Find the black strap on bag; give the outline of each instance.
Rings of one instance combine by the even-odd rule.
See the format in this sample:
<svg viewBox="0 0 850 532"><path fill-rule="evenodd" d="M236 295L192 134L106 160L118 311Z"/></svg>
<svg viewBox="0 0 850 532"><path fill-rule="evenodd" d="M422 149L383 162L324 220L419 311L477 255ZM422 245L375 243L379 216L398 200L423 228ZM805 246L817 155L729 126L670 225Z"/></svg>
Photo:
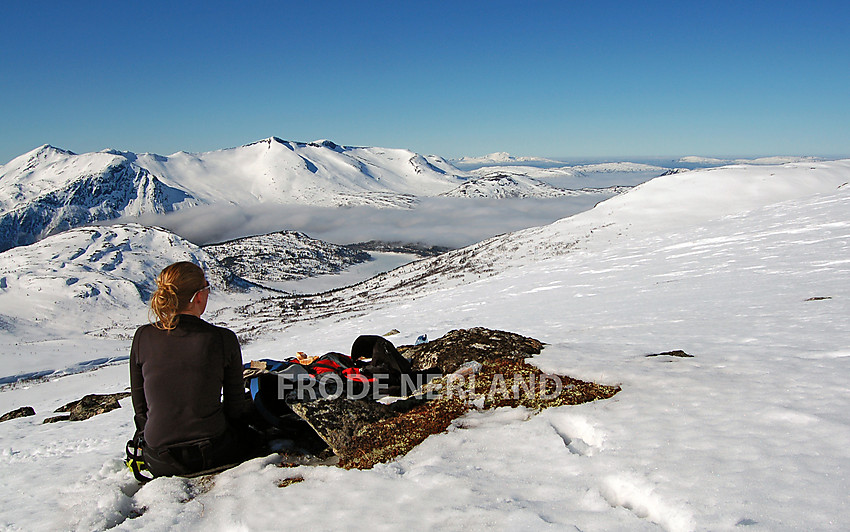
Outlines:
<svg viewBox="0 0 850 532"><path fill-rule="evenodd" d="M141 483L145 483L153 479L153 476L147 476L142 471L150 473L144 461L143 440L139 437L128 441L125 447L126 457L124 463L133 473L134 477Z"/></svg>
<svg viewBox="0 0 850 532"><path fill-rule="evenodd" d="M354 342L351 349L351 358L356 362L365 359L371 359L370 366L388 369L399 374L410 374L412 369L409 361L402 356L390 341L380 336L372 335L361 335Z"/></svg>
<svg viewBox="0 0 850 532"><path fill-rule="evenodd" d="M380 336L372 335L361 335L354 342L351 349L351 357L362 369L365 374L381 378L382 382L386 384L385 393L389 395L400 395L402 391L402 375L410 376L414 374L410 362L402 356L390 341ZM368 362L363 361L370 358Z"/></svg>

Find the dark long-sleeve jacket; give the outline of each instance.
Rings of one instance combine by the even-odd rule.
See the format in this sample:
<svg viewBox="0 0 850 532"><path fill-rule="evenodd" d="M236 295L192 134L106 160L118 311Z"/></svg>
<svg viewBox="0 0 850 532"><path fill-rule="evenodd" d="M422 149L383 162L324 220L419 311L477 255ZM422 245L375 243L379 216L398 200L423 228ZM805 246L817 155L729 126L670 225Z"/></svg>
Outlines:
<svg viewBox="0 0 850 532"><path fill-rule="evenodd" d="M246 414L251 405L246 399L242 376L242 361L240 348L236 335L228 329L212 325L201 319L190 315L181 315L177 327L171 331L160 330L152 325L141 326L136 332L132 344L129 363L132 400L135 414L134 420L137 430L143 432L147 446L158 448L219 436L226 430L228 419L237 419Z"/></svg>

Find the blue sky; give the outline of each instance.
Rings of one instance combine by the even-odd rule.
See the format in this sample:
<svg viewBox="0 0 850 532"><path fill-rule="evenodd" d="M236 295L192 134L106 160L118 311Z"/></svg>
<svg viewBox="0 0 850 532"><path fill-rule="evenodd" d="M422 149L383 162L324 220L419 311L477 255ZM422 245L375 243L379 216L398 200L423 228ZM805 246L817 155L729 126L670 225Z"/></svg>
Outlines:
<svg viewBox="0 0 850 532"><path fill-rule="evenodd" d="M396 147L451 157L506 151L516 155L581 158L675 156L850 155L850 8L846 2L575 2L571 1L287 2L113 2L4 2L0 38L0 163L45 143L80 152L112 148L140 152L204 151L235 146L270 136L303 141L327 138L341 144Z"/></svg>

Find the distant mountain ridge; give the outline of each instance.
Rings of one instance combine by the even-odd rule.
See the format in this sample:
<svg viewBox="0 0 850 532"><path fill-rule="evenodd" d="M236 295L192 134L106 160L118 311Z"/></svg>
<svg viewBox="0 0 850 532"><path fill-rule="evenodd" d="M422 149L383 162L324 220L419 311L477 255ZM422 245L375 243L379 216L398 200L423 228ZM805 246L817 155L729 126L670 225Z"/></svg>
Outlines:
<svg viewBox="0 0 850 532"><path fill-rule="evenodd" d="M776 156L762 157L750 159L745 158L725 159L711 157L691 156L681 157L678 161L684 163L711 166L716 166L737 164L758 165L771 165L796 163L817 162L825 160L821 157L809 156Z"/></svg>
<svg viewBox="0 0 850 532"><path fill-rule="evenodd" d="M563 162L547 158L528 156L513 156L506 152L496 152L484 156L476 157L462 157L458 159L453 159L451 163L461 166L483 166L504 165L527 164L531 163L538 164L544 164L563 165Z"/></svg>
<svg viewBox="0 0 850 532"><path fill-rule="evenodd" d="M486 166L469 171L474 177L481 177L499 174L504 174L513 176L522 175L537 179L572 177L583 177L596 174L629 173L646 173L658 175L670 170L670 168L662 167L640 163L624 162L615 162L570 166L543 167L516 165L501 166L497 165Z"/></svg>
<svg viewBox="0 0 850 532"><path fill-rule="evenodd" d="M619 194L630 187L612 187L596 189L584 189L576 190L560 188L523 175L500 173L499 172L468 180L466 183L440 196L452 197L505 199L510 198L548 198L594 194Z"/></svg>
<svg viewBox="0 0 850 532"><path fill-rule="evenodd" d="M403 149L344 147L327 140L310 143L287 141L273 137L235 148L195 154L180 152L167 156L107 150L79 155L47 144L0 166L0 251L37 241L46 236L89 223L127 216L170 212L195 206L216 204L247 205L265 202L330 206L351 205L373 205L381 207L408 207L415 196L432 196L451 190L465 181L466 175L439 156L425 156Z"/></svg>
<svg viewBox="0 0 850 532"><path fill-rule="evenodd" d="M145 319L144 303L155 287L154 276L164 266L176 260L192 260L205 268L216 292L226 292L227 296L213 298L212 318L236 325L237 332L248 336L263 330L280 330L309 315L299 299L266 290L261 285L289 274L308 275L336 267L326 252L348 261L353 256L336 246L314 240L296 232L241 239L218 250L213 246L199 247L168 231L136 224L119 224L111 226L79 228L0 254L0 334L13 333L29 338L58 338L84 330L97 335L122 335ZM603 251L630 241L631 236L662 235L712 220L741 215L764 206L819 194L846 194L850 173L850 160L821 163L733 167L677 173L655 179L599 204L589 211L546 225L505 234L453 251L412 263L350 288L311 297L312 315L327 315L352 309L375 308L377 302L424 297L431 292L461 286L530 262L540 262L582 250ZM317 257L305 271L295 271L280 258L288 254ZM39 327L43 319L51 319L51 328ZM240 266L231 260L233 256L246 258ZM345 246L357 252L365 247Z"/></svg>

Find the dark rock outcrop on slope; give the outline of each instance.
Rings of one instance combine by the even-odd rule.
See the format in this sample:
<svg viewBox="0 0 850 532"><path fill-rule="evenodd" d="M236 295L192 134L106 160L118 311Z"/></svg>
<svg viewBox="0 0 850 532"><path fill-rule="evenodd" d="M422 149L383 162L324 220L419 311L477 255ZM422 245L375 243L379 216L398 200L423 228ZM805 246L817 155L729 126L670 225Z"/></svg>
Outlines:
<svg viewBox="0 0 850 532"><path fill-rule="evenodd" d="M422 244L397 242L389 242L374 240L371 241L349 244L346 247L355 251L366 252L386 252L412 254L422 257L428 257L437 256L452 250L453 248L442 246L430 246Z"/></svg>
<svg viewBox="0 0 850 532"><path fill-rule="evenodd" d="M295 231L282 231L263 235L242 238L221 243L205 245L203 249L212 255L226 268L241 277L258 284L288 281L329 273L338 273L353 265L373 260L367 252L310 238L306 234Z"/></svg>
<svg viewBox="0 0 850 532"><path fill-rule="evenodd" d="M313 428L340 458L349 458L352 440L361 428L395 416L395 412L388 406L372 400L352 400L342 397L322 399L312 401L290 404L290 408Z"/></svg>
<svg viewBox="0 0 850 532"><path fill-rule="evenodd" d="M290 405L293 411L308 423L331 448L338 458L339 467L365 469L406 454L429 436L441 433L467 412L502 407L526 407L533 413L551 407L578 404L611 397L621 390L618 386L608 386L546 373L523 360L540 352L544 345L537 340L512 333L481 328L452 331L440 339L413 347L399 348L405 356L413 356L413 366L420 368L438 365L452 372L427 384L413 397L388 405L365 399L355 401L340 397Z"/></svg>
<svg viewBox="0 0 850 532"><path fill-rule="evenodd" d="M112 394L90 394L77 401L73 401L57 409L55 412L60 413L68 413L68 416L56 416L45 420L45 423L65 420L74 421L79 421L84 420L99 414L105 413L120 407L119 400L130 396L130 392L120 392Z"/></svg>
<svg viewBox="0 0 850 532"><path fill-rule="evenodd" d="M28 406L25 406L9 412L0 416L0 422L8 421L9 420L23 417L34 416L35 412L33 408Z"/></svg>
<svg viewBox="0 0 850 532"><path fill-rule="evenodd" d="M436 366L442 368L445 373L455 372L463 363L474 360L482 363L486 360L507 359L522 360L540 353L545 344L535 339L508 332L476 327L476 328L456 330L451 331L439 339L412 347L402 346L398 349L404 356L410 359L414 368L422 369Z"/></svg>
<svg viewBox="0 0 850 532"><path fill-rule="evenodd" d="M694 356L689 354L682 350L674 350L670 351L645 355L646 358L652 357L663 357L665 356L681 358L693 358Z"/></svg>

